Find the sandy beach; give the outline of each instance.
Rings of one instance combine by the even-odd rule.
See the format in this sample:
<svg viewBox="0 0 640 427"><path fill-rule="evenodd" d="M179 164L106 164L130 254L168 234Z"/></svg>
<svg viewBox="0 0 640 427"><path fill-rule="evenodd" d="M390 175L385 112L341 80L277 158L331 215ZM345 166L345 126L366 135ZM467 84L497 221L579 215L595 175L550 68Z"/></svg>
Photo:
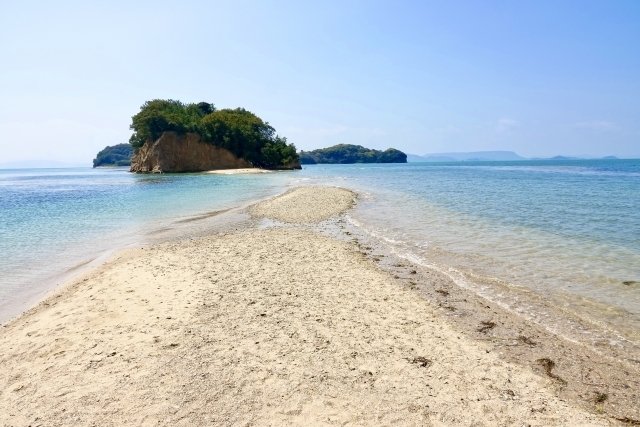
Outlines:
<svg viewBox="0 0 640 427"><path fill-rule="evenodd" d="M447 318L446 310L424 297L403 278L381 268L350 238L338 239L322 232L323 222L334 222L355 203L356 195L349 190L329 187L301 187L248 208L254 225L123 251L101 267L62 287L52 296L0 329L0 426L111 425L463 425L615 425L619 422L562 396L550 362L547 375L511 361L488 342L470 336Z"/></svg>
<svg viewBox="0 0 640 427"><path fill-rule="evenodd" d="M212 174L228 175L245 174L253 174L270 173L271 171L265 169L255 168L238 168L234 169L219 169L206 171L205 173Z"/></svg>

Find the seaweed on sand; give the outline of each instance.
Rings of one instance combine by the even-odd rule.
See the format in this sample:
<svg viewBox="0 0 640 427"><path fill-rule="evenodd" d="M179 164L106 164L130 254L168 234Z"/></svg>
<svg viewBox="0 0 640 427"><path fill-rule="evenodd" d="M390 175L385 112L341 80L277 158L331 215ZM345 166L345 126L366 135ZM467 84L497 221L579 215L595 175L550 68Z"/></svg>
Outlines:
<svg viewBox="0 0 640 427"><path fill-rule="evenodd" d="M566 380L565 380L553 372L553 370L556 366L554 361L548 358L541 358L536 361L542 366L548 376L556 380L565 386L567 384Z"/></svg>
<svg viewBox="0 0 640 427"><path fill-rule="evenodd" d="M426 358L422 356L417 356L410 360L408 359L411 363L419 365L420 367L424 367L426 368L430 366L433 362L429 359Z"/></svg>
<svg viewBox="0 0 640 427"><path fill-rule="evenodd" d="M528 337L523 335L519 335L521 336L518 336L518 341L519 341L532 347L537 345L535 341Z"/></svg>
<svg viewBox="0 0 640 427"><path fill-rule="evenodd" d="M489 330L493 329L496 325L496 323L492 321L483 321L482 320L481 325L477 330L478 332L485 333Z"/></svg>

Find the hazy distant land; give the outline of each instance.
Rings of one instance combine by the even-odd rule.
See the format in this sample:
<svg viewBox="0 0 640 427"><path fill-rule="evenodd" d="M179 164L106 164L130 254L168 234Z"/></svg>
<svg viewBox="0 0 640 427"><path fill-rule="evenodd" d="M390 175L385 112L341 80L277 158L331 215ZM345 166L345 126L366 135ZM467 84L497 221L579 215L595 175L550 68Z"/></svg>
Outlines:
<svg viewBox="0 0 640 427"><path fill-rule="evenodd" d="M435 162L484 161L514 161L537 160L577 160L592 159L615 160L619 158L615 156L593 157L565 156L561 155L550 157L534 157L528 158L520 155L512 151L478 151L474 152L459 152L433 153L421 155L411 154L407 154L407 162Z"/></svg>

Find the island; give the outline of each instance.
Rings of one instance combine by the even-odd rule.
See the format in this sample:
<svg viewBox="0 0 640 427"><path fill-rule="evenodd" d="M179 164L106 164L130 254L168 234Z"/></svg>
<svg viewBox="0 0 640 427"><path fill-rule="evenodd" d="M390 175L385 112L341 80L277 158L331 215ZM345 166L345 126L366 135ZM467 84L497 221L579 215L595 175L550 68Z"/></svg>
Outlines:
<svg viewBox="0 0 640 427"><path fill-rule="evenodd" d="M104 166L130 166L133 153L133 147L129 144L124 143L106 147L97 153L96 157L93 161L93 168Z"/></svg>
<svg viewBox="0 0 640 427"><path fill-rule="evenodd" d="M343 144L340 144L329 147L310 151L301 151L299 155L301 164L342 164L365 163L406 163L408 158L406 154L394 148L390 148L383 151L366 148L359 145Z"/></svg>
<svg viewBox="0 0 640 427"><path fill-rule="evenodd" d="M133 132L129 142L134 150L130 171L138 173L158 173L197 172L218 169L255 168L285 170L301 169L300 161L294 145L287 142L286 138L278 135L273 127L256 115L243 108L217 110L214 105L208 102L192 103L185 103L175 100L156 99L146 102L132 118L131 128Z"/></svg>
<svg viewBox="0 0 640 427"><path fill-rule="evenodd" d="M525 158L512 151L478 151L474 152L459 152L435 153L420 155L408 154L408 162L455 162L466 161L472 162L497 161L515 161L528 160Z"/></svg>

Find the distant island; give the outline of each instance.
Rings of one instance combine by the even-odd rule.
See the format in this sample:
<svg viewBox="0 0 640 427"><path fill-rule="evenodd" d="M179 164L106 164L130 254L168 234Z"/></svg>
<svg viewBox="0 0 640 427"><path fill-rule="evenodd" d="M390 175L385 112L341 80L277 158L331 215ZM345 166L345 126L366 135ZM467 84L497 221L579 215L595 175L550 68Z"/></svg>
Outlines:
<svg viewBox="0 0 640 427"><path fill-rule="evenodd" d="M621 160L617 156L613 156L595 157L583 157L569 156L557 155L557 156L545 158L541 158L537 157L529 159L531 160L539 160L560 161L583 160Z"/></svg>
<svg viewBox="0 0 640 427"><path fill-rule="evenodd" d="M408 160L411 162L447 162L470 161L508 161L527 160L525 158L512 151L479 151L477 152L460 152L434 153L422 155L409 155Z"/></svg>
<svg viewBox="0 0 640 427"><path fill-rule="evenodd" d="M259 117L243 108L217 110L214 105L206 102L186 104L176 100L155 99L144 104L138 113L133 116L130 128L134 131L129 142L134 151L130 170L137 173L194 172L216 169L249 168L280 169L301 169L300 162L294 144L288 144L286 138L277 135L275 129Z"/></svg>
<svg viewBox="0 0 640 427"><path fill-rule="evenodd" d="M301 164L342 164L365 163L407 163L407 155L399 150L392 148L382 151L373 149L369 149L359 145L339 144L330 147L309 151L301 151L299 154Z"/></svg>
<svg viewBox="0 0 640 427"><path fill-rule="evenodd" d="M617 156L591 157L578 157L558 155L551 157L534 157L530 158L524 157L512 151L478 151L476 152L460 152L434 153L422 155L408 154L407 157L408 162L466 162L501 161L520 161L533 160L556 161L581 160L589 159L596 160L618 160Z"/></svg>
<svg viewBox="0 0 640 427"><path fill-rule="evenodd" d="M127 143L124 143L105 147L104 149L97 153L96 157L93 161L93 167L108 166L130 166L133 153L133 147Z"/></svg>

